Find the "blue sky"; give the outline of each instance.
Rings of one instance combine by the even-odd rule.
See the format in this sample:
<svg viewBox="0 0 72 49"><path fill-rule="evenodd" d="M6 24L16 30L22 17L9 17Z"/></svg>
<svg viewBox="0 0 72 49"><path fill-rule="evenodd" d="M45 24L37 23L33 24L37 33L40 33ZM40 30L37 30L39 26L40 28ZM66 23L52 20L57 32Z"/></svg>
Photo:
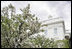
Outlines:
<svg viewBox="0 0 72 49"><path fill-rule="evenodd" d="M39 18L40 18L41 21L46 20L47 20L49 15L51 15L53 18L58 17L63 17L63 18L65 22L65 28L69 30L71 30L71 1L1 1L1 9L5 6L10 5L8 4L12 3L12 5L16 7L16 11L17 13L21 13L22 12L18 9L22 8L22 9L28 5L29 3L31 8L30 9L30 10L32 14L34 14Z"/></svg>

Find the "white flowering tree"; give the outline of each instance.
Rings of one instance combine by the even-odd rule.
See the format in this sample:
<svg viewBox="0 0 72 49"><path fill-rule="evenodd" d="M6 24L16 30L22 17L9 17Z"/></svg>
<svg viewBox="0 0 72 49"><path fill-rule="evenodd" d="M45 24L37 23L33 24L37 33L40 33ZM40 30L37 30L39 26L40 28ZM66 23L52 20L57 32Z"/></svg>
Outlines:
<svg viewBox="0 0 72 49"><path fill-rule="evenodd" d="M4 48L21 48L22 46L22 45L27 38L29 38L29 36L34 35L32 34L39 33L41 31L40 26L41 28L41 23L39 22L37 17L35 17L35 15L30 13L30 9L29 11L30 7L30 4L28 4L28 6L26 8L22 9L20 9L22 13L23 14L18 14L14 13L17 12L14 10L16 10L14 6L13 7L11 3L10 6L9 4L6 8L5 6L1 11L1 47Z"/></svg>
<svg viewBox="0 0 72 49"><path fill-rule="evenodd" d="M26 43L25 42L26 46L29 46L27 47L26 48L30 47L28 48L58 48L58 46L56 42L52 39L51 40L42 35L37 35L36 37L32 37L28 39L25 41Z"/></svg>

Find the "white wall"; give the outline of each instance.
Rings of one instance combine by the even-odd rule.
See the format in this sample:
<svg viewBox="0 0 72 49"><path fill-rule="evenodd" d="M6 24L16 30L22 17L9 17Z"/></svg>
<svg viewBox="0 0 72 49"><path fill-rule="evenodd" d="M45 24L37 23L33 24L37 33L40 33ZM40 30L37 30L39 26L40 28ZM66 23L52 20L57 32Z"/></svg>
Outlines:
<svg viewBox="0 0 72 49"><path fill-rule="evenodd" d="M56 24L48 25L46 29L47 29L46 37L53 38L57 40L60 39L60 40L64 39L64 32L63 27L63 23L58 23ZM57 28L57 34L54 33L54 28Z"/></svg>

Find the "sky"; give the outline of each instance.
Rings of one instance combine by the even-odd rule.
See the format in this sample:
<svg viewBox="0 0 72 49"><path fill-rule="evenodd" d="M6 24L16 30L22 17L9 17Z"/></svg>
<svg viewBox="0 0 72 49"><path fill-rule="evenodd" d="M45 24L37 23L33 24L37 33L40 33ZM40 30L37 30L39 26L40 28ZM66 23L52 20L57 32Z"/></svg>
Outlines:
<svg viewBox="0 0 72 49"><path fill-rule="evenodd" d="M22 9L28 5L29 3L30 5L30 10L32 14L36 14L34 15L39 18L41 22L42 21L47 20L49 18L47 17L51 15L53 18L60 17L62 17L64 19L65 25L65 29L67 30L71 30L71 1L1 1L1 9L6 6L7 6L11 3L16 9L17 14L18 13L21 13L20 8L22 8Z"/></svg>

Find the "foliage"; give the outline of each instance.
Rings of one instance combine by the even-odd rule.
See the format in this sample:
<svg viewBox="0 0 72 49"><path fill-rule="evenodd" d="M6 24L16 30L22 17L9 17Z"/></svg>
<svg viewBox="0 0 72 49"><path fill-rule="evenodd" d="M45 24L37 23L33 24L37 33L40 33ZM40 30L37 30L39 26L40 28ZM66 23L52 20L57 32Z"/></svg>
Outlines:
<svg viewBox="0 0 72 49"><path fill-rule="evenodd" d="M30 4L27 4L29 5L25 8L24 9L20 9L22 12L22 14L16 14L15 11L16 13L15 8L15 7L11 5L13 4L11 4L9 5L8 6L3 8L1 11L1 47L4 48L17 48L22 47L21 43L23 42L24 43L23 41L25 40L30 36L36 33L39 33L40 32L40 28L41 24L38 20L37 16L36 18L34 14L30 14L30 9L29 11L30 7Z"/></svg>
<svg viewBox="0 0 72 49"><path fill-rule="evenodd" d="M28 46L31 48L57 48L57 45L54 40L50 39L52 40L50 40L47 38L43 36L39 35L37 36L32 38L32 37L26 40L27 47Z"/></svg>
<svg viewBox="0 0 72 49"><path fill-rule="evenodd" d="M58 40L56 41L58 45L60 42L62 46L59 48L70 48L69 45L69 40L63 39L65 40Z"/></svg>

